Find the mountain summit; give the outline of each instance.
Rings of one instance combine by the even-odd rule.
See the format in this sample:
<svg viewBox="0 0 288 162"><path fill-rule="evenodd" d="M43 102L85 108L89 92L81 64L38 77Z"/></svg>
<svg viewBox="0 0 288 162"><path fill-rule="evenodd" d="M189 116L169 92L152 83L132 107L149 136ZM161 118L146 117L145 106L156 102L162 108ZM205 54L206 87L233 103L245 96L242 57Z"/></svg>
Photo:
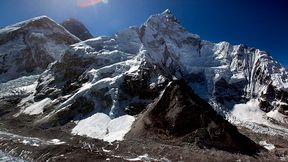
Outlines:
<svg viewBox="0 0 288 162"><path fill-rule="evenodd" d="M66 30L51 19L45 16L41 16L25 21L0 29L0 82L5 82L11 79L14 79L22 76L40 73L42 72L47 68L48 64L60 58L68 47L70 45L76 43L80 41L78 38L71 34Z"/></svg>
<svg viewBox="0 0 288 162"><path fill-rule="evenodd" d="M76 19L72 18L70 18L61 23L61 25L71 33L73 34L83 41L88 39L93 38L93 36L88 30L83 23L82 23Z"/></svg>

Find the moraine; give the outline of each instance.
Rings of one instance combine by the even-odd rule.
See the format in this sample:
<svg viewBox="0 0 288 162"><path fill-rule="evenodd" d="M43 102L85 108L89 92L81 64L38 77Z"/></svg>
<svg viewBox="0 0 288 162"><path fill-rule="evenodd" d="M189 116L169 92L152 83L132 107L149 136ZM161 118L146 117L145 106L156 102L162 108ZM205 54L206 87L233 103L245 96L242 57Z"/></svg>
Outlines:
<svg viewBox="0 0 288 162"><path fill-rule="evenodd" d="M26 162L24 160L14 157L13 157L9 155L8 155L0 150L0 161L3 162Z"/></svg>

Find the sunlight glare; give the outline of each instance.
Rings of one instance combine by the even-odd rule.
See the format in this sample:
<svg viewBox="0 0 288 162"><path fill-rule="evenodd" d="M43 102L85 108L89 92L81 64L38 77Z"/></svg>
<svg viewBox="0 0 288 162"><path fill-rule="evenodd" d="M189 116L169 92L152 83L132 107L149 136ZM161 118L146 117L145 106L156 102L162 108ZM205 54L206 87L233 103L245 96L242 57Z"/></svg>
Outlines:
<svg viewBox="0 0 288 162"><path fill-rule="evenodd" d="M104 3L106 4L110 1L108 0L77 0L77 5L80 7L84 7L82 8L94 6L99 4Z"/></svg>

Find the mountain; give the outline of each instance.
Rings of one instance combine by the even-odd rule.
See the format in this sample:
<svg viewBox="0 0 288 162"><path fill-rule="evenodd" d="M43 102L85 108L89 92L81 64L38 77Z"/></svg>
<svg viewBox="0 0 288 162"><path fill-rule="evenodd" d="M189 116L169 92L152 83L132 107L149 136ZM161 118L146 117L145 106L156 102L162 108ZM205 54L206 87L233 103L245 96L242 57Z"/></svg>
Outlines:
<svg viewBox="0 0 288 162"><path fill-rule="evenodd" d="M181 26L169 10L161 14L152 16L140 28L132 27L124 30L111 37L98 37L72 45L60 60L51 66L40 76L35 95L38 101L47 97L53 100L67 95L67 98L50 107L54 111L49 112L49 117L54 119L54 115L63 111L70 112L71 105L86 102L88 106L82 115L94 111L106 113L111 117L118 117L127 113L136 114L141 111L158 96L165 86L171 81L177 79L184 79L197 95L210 103L216 111L231 120L242 120L239 114L246 115L251 111L259 111L264 113L255 113L255 115L262 115L254 118L262 118L263 115L267 117L264 124L271 125L270 120L286 125L286 116L287 70L274 60L266 52L243 45L231 45L227 42L213 43L200 39L199 36L190 33ZM252 102L255 103L251 109L243 108L238 112L237 105ZM69 119L65 119L66 123L79 114L72 108L74 113L69 115ZM257 121L244 118L246 122L263 124L262 120Z"/></svg>
<svg viewBox="0 0 288 162"><path fill-rule="evenodd" d="M21 76L27 76L33 74L40 74L47 68L48 64L60 58L64 54L65 50L69 48L69 45L79 42L80 40L76 37L68 32L61 26L49 18L44 16L38 17L25 21L0 29L0 82L5 82L14 79L18 78Z"/></svg>
<svg viewBox="0 0 288 162"><path fill-rule="evenodd" d="M73 18L69 18L71 19L68 19L61 23L61 25L71 33L76 36L83 41L88 39L93 38L93 36L88 30L85 26L84 24L83 24L79 21Z"/></svg>
<svg viewBox="0 0 288 162"><path fill-rule="evenodd" d="M248 138L239 133L236 127L234 126L217 114L209 104L193 93L183 80L170 82L163 92L155 102L149 106L145 112L140 115L130 131L126 136L129 138L145 138L143 139L152 138L159 138L163 140L171 141L175 142L175 139L191 143L194 142L201 148L217 148L232 152L240 152L253 155L259 151L260 147Z"/></svg>
<svg viewBox="0 0 288 162"><path fill-rule="evenodd" d="M146 22L139 27L130 27L119 32L112 36L102 36L81 41L63 27L46 17L35 18L0 30L0 38L13 43L8 49L5 43L0 44L0 52L5 54L12 60L3 66L13 68L22 64L14 63L20 53L29 46L33 52L27 54L41 57L32 61L40 70L36 72L27 70L21 67L25 74L20 71L4 72L0 79L4 80L10 77L8 82L3 82L0 86L15 90L16 94L0 97L0 121L4 122L7 129L12 128L19 132L38 135L40 134L46 138L55 138L49 131L57 132L59 138L68 141L79 139L79 143L71 142L81 148L98 150L104 144L96 140L91 143L90 138L111 142L108 148L116 146L114 150L102 150L104 154L114 158L128 156L127 153L142 155L147 152L137 152L138 149L145 150L156 157L156 152L145 149L151 147L170 157L175 153L179 158L185 155L188 161L198 160L189 154L179 153L193 151L193 156L202 156L209 152L209 158L219 161L224 155L227 161L235 161L243 157L250 159L260 153L262 160L267 158L276 160L288 158L285 138L288 134L287 121L287 115L288 71L264 51L242 45L232 45L227 42L213 43L202 39L197 35L190 33L182 26L171 12L167 10L160 14L150 16ZM31 46L32 41L22 46L21 42L26 34L34 36L36 31L37 37L32 39L37 42ZM283 152L283 156L265 152L260 145L269 150ZM18 96L19 86L13 87L17 84L27 91L25 96ZM28 62L22 62L25 66L29 67L34 64ZM274 141L275 145L267 143L269 139ZM198 152L195 146L199 147L203 150ZM19 126L11 124L20 122ZM88 139L88 144L82 141ZM21 57L25 59L30 57Z"/></svg>

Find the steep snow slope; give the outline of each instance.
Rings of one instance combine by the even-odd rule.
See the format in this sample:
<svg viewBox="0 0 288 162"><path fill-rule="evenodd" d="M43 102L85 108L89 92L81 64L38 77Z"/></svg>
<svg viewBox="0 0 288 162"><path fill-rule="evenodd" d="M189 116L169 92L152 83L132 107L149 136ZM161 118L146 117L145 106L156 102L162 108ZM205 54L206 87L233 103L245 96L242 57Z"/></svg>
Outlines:
<svg viewBox="0 0 288 162"><path fill-rule="evenodd" d="M232 45L226 42L214 43L202 40L196 35L190 33L183 28L169 10L160 14L152 16L140 27L131 27L120 32L111 37L107 36L98 37L74 44L58 61L50 65L46 71L40 76L33 100L38 102L48 97L53 101L45 107L42 116L35 122L43 127L49 127L57 125L62 125L72 120L82 120L96 113L104 113L114 118L127 114L134 115L140 112L159 95L170 80L184 79L197 94L211 104L213 108L233 122L242 121L241 116L236 116L230 113L235 104L243 104L253 99L259 108L260 114L270 127L271 120L286 125L287 106L287 70L274 60L265 52L242 45ZM255 121L249 121L255 128Z"/></svg>
<svg viewBox="0 0 288 162"><path fill-rule="evenodd" d="M46 69L48 64L59 59L63 55L65 51L70 45L80 41L79 39L70 33L61 26L56 23L48 17L42 16L43 17L38 17L25 21L0 29L0 83L23 76L28 76L32 74L38 74L42 72Z"/></svg>

